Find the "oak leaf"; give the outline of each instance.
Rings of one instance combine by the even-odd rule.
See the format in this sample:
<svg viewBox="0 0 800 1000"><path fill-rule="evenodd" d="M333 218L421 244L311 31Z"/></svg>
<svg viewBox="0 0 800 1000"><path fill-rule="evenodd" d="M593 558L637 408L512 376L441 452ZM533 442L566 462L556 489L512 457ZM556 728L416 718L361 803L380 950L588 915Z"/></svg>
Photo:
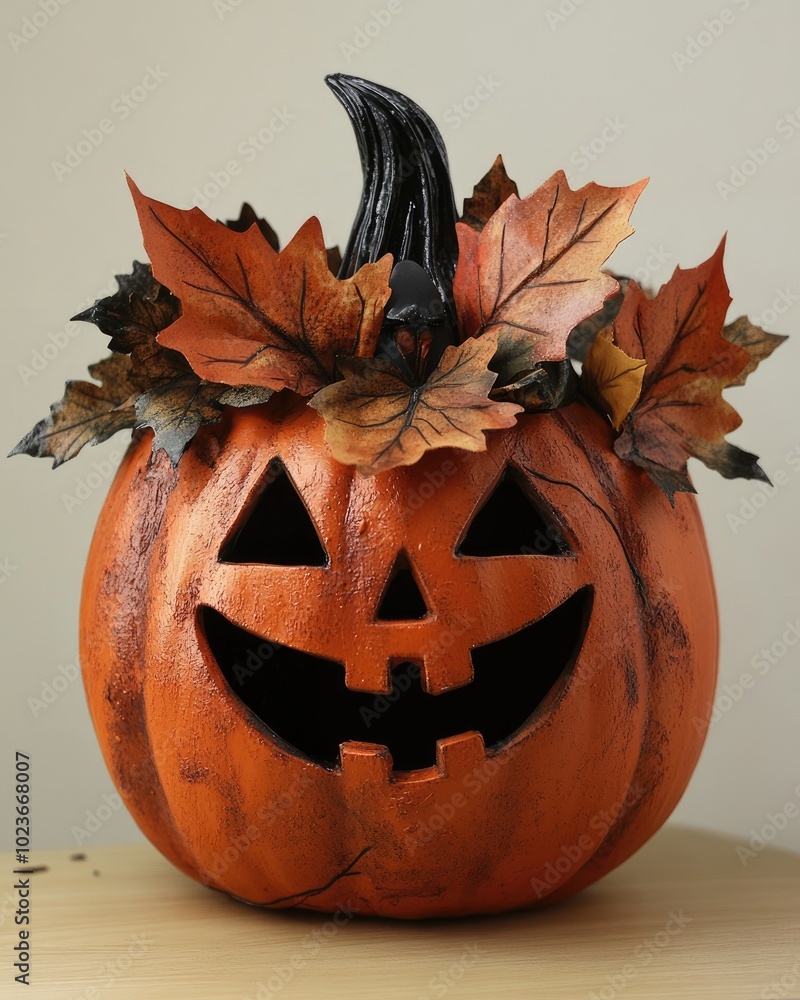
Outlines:
<svg viewBox="0 0 800 1000"><path fill-rule="evenodd" d="M591 183L573 192L561 170L527 198L508 197L479 233L464 223L457 224L460 252L454 280L454 295L463 336L476 337L492 330L513 330L530 341L536 361L560 361L566 356L566 341L571 329L598 310L618 286L614 278L599 269L617 245L633 231L627 219L646 181L622 188L607 188Z"/></svg>
<svg viewBox="0 0 800 1000"><path fill-rule="evenodd" d="M617 345L630 356L646 359L641 396L614 445L617 455L644 468L673 504L675 491L695 492L688 474L687 459L695 456L727 478L741 477L768 481L755 456L727 442L724 436L741 425L741 417L722 396L722 390L742 383L758 361L777 345L739 325L728 340L723 331L727 309L731 301L723 269L724 239L712 257L698 267L686 270L679 268L653 299L648 298L635 282L631 282L613 328ZM753 354L736 340L753 344Z"/></svg>
<svg viewBox="0 0 800 1000"><path fill-rule="evenodd" d="M403 465L413 465L428 449L453 447L471 451L486 450L485 431L513 426L523 407L510 403L492 401L488 395L497 376L487 367L496 349L496 337L488 336L446 348L438 365L423 384L413 385L392 365L381 359L343 359L340 363L345 379L323 389L312 398L309 405L319 411L326 420L326 439L336 459L345 464L356 465L363 475L369 475Z"/></svg>
<svg viewBox="0 0 800 1000"><path fill-rule="evenodd" d="M84 446L97 444L106 440L118 431L136 426L134 403L139 391L139 382L132 370L131 357L120 354L113 354L88 368L89 374L97 383L73 380L67 381L62 399L51 405L49 415L35 425L9 454L27 454L37 457L53 457L53 469L74 457Z"/></svg>
<svg viewBox="0 0 800 1000"><path fill-rule="evenodd" d="M389 296L390 255L362 267L351 279L339 280L330 273L319 221L311 217L279 254L273 250L256 225L240 234L210 219L196 208L184 212L148 198L129 180L154 275L181 300L182 316L158 336L161 345L181 352L202 379L233 385L262 386L276 390L286 388L307 396L335 379L338 355L372 356L381 325L383 308Z"/></svg>
<svg viewBox="0 0 800 1000"><path fill-rule="evenodd" d="M509 178L501 155L498 155L489 171L474 187L472 195L464 200L462 216L460 220L479 232L510 195L519 196L518 188L515 182Z"/></svg>
<svg viewBox="0 0 800 1000"><path fill-rule="evenodd" d="M607 328L598 333L584 361L580 378L580 390L600 411L608 416L615 430L619 431L640 397L647 362L642 359L632 358L614 343L612 328Z"/></svg>

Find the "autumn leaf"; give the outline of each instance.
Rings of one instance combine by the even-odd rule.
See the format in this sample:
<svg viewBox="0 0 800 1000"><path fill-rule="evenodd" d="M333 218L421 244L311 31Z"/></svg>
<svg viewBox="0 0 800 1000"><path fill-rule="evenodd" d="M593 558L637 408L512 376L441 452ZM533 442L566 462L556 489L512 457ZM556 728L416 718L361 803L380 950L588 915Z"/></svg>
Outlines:
<svg viewBox="0 0 800 1000"><path fill-rule="evenodd" d="M460 221L478 231L482 230L490 218L510 195L518 196L518 189L516 183L508 177L501 155L498 155L489 171L474 187L472 196L464 200L462 217Z"/></svg>
<svg viewBox="0 0 800 1000"><path fill-rule="evenodd" d="M599 269L617 245L633 231L627 220L646 180L625 188L606 188L592 183L572 192L563 173L559 172L527 198L508 197L479 233L464 223L457 224L460 252L454 280L454 296L463 336L475 337L491 330L516 330L530 341L535 361L560 361L566 356L566 340L572 328L597 311L618 286L615 280Z"/></svg>
<svg viewBox="0 0 800 1000"><path fill-rule="evenodd" d="M362 474L369 475L399 466L414 464L428 449L453 447L471 451L486 450L485 431L512 426L522 408L516 404L490 401L489 394L496 377L487 367L496 349L496 337L489 336L446 348L438 365L423 384L412 385L388 362L378 359L343 359L340 363L345 379L325 388L310 400L309 405L320 412L326 420L326 439L336 459L345 464L356 465Z"/></svg>
<svg viewBox="0 0 800 1000"><path fill-rule="evenodd" d="M266 402L273 391L261 388L255 393L248 387L231 387L216 383L203 382L190 370L139 395L135 403L137 426L148 426L154 430L153 449L164 449L174 466L200 427L220 421L224 405L245 406Z"/></svg>
<svg viewBox="0 0 800 1000"><path fill-rule="evenodd" d="M147 426L155 430L153 448L165 450L174 465L200 426L221 420L225 405L242 407L267 402L273 390L250 386L232 387L200 380L181 354L158 345L157 334L180 315L180 303L153 276L150 266L135 262L131 274L117 276L118 292L99 301L73 319L91 322L110 337L110 345L116 353L88 369L101 385L80 381L67 383L64 399L52 405L50 415L36 425L11 453L54 457L54 467L75 456L85 445L99 443L121 429Z"/></svg>
<svg viewBox="0 0 800 1000"><path fill-rule="evenodd" d="M180 303L155 279L149 266L134 261L132 275L117 275L118 293L97 302L88 310L76 318L93 322L103 332L111 337L110 347L131 356L130 377L136 391L135 406L136 426L147 426L154 430L153 449L164 449L174 465L201 426L220 421L224 405L245 406L265 402L273 392L263 387L236 387L201 380L180 353L161 346L155 338L180 315Z"/></svg>
<svg viewBox="0 0 800 1000"><path fill-rule="evenodd" d="M619 431L639 398L647 363L642 359L631 358L614 343L612 328L606 328L596 336L583 364L580 379L580 391L603 413L609 417L614 428Z"/></svg>
<svg viewBox="0 0 800 1000"><path fill-rule="evenodd" d="M686 270L678 268L670 281L651 299L632 281L613 327L616 344L632 358L645 358L646 364L641 395L614 446L619 457L643 467L673 503L675 491L695 492L686 470L688 458L694 456L727 478L741 477L768 481L755 456L725 441L725 435L739 427L742 418L720 395L725 388L741 384L760 353L769 353L761 336L739 326L728 340L723 332L726 313L731 300L723 269L724 239L713 256L699 267ZM755 341L753 355L734 338Z"/></svg>
<svg viewBox="0 0 800 1000"><path fill-rule="evenodd" d="M117 275L118 292L97 301L83 312L73 317L72 321L91 322L110 338L109 346L113 351L128 354L140 347L151 348L158 333L174 321L180 315L180 305L177 299L158 282L154 280L150 266L134 261L131 274Z"/></svg>
<svg viewBox="0 0 800 1000"><path fill-rule="evenodd" d="M89 367L89 374L97 383L71 380L67 382L62 399L51 406L49 415L38 423L11 451L9 455L26 454L36 457L53 457L53 469L75 456L84 446L97 444L107 439L120 430L134 427L136 423L134 403L139 387L138 381L132 371L131 357L121 354L114 354Z"/></svg>
<svg viewBox="0 0 800 1000"><path fill-rule="evenodd" d="M180 210L149 199L129 180L154 275L181 300L182 316L158 336L161 345L181 352L201 379L233 385L255 385L275 389L287 388L306 396L334 380L338 355L372 356L381 325L383 308L389 296L390 255L363 267L351 278L342 281L331 275L318 219L309 219L283 251L276 253L255 225L240 234L210 219L198 209Z"/></svg>
<svg viewBox="0 0 800 1000"><path fill-rule="evenodd" d="M752 323L746 316L742 316L724 328L723 334L726 340L747 350L750 357L749 362L734 380L730 382L730 386L739 386L744 384L748 376L757 368L761 361L768 357L780 344L787 340L786 336L769 333Z"/></svg>
<svg viewBox="0 0 800 1000"><path fill-rule="evenodd" d="M517 403L529 412L549 411L574 401L577 385L577 378L569 360L557 362L536 362L530 339L519 334L517 330L502 330L497 333L497 350L488 367L498 375L490 396L495 400Z"/></svg>

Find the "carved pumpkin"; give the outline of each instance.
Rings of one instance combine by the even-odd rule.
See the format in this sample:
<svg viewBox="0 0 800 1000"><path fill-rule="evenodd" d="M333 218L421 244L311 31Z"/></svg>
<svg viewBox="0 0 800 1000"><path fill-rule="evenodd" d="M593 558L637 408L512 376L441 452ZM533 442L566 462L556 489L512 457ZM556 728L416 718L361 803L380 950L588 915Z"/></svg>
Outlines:
<svg viewBox="0 0 800 1000"><path fill-rule="evenodd" d="M499 911L561 898L593 882L629 856L664 822L682 794L699 754L712 703L717 664L717 612L708 555L686 463L694 455L726 476L765 477L755 457L724 440L740 420L721 390L738 385L782 341L742 318L724 327L729 298L720 248L704 265L677 273L653 299L629 280L624 295L601 267L614 246L631 232L627 218L642 186L570 189L561 173L521 200L498 158L457 219L444 145L429 116L402 95L352 77L328 80L356 126L365 180L361 206L338 271L313 218L280 253L274 232L246 206L239 221L224 224L150 200L132 187L152 268L137 263L115 293L82 315L111 337L112 354L89 370L99 383L75 382L14 450L62 461L124 427L138 428L98 522L86 570L81 615L81 660L91 714L111 775L144 834L186 874L248 902L409 918ZM569 357L584 360L579 381Z"/></svg>
<svg viewBox="0 0 800 1000"><path fill-rule="evenodd" d="M502 910L573 892L619 864L648 838L673 809L694 767L703 740L692 720L705 715L714 690L717 647L716 608L706 549L695 501L683 494L674 509L644 474L614 457L603 420L585 405L522 418L517 428L491 437L487 453L431 452L416 464L367 479L329 457L321 418L305 406L278 413L275 401L200 432L176 470L143 439L132 446L114 483L95 535L84 585L81 656L91 712L113 778L142 830L175 864L194 877L252 903L331 909L346 902L365 913L409 917Z"/></svg>

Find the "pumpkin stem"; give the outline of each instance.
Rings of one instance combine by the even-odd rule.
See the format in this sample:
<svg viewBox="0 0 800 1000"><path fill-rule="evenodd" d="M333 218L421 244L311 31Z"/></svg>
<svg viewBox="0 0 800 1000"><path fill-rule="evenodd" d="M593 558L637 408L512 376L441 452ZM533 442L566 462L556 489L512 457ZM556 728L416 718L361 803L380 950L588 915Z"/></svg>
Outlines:
<svg viewBox="0 0 800 1000"><path fill-rule="evenodd" d="M441 134L428 114L403 94L359 78L342 74L326 76L326 82L347 111L357 139L364 177L361 201L339 272L339 278L350 277L363 264L375 261L390 252L396 261L411 260L423 267L433 282L453 323L452 286L458 249L455 225L458 218L444 143Z"/></svg>

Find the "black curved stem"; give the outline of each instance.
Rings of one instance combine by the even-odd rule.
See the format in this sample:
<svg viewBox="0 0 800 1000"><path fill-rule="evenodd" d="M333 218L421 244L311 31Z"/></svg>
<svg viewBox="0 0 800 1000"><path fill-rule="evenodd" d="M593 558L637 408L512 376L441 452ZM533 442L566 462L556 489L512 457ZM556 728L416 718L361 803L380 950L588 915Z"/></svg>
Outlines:
<svg viewBox="0 0 800 1000"><path fill-rule="evenodd" d="M451 182L447 155L441 134L427 113L403 94L356 77L336 73L325 78L326 82L347 111L357 139L364 177L362 198L338 276L349 278L362 264L375 261L389 251L398 260L410 259L423 267L431 277L453 321L452 284L458 250L455 226L458 217Z"/></svg>

